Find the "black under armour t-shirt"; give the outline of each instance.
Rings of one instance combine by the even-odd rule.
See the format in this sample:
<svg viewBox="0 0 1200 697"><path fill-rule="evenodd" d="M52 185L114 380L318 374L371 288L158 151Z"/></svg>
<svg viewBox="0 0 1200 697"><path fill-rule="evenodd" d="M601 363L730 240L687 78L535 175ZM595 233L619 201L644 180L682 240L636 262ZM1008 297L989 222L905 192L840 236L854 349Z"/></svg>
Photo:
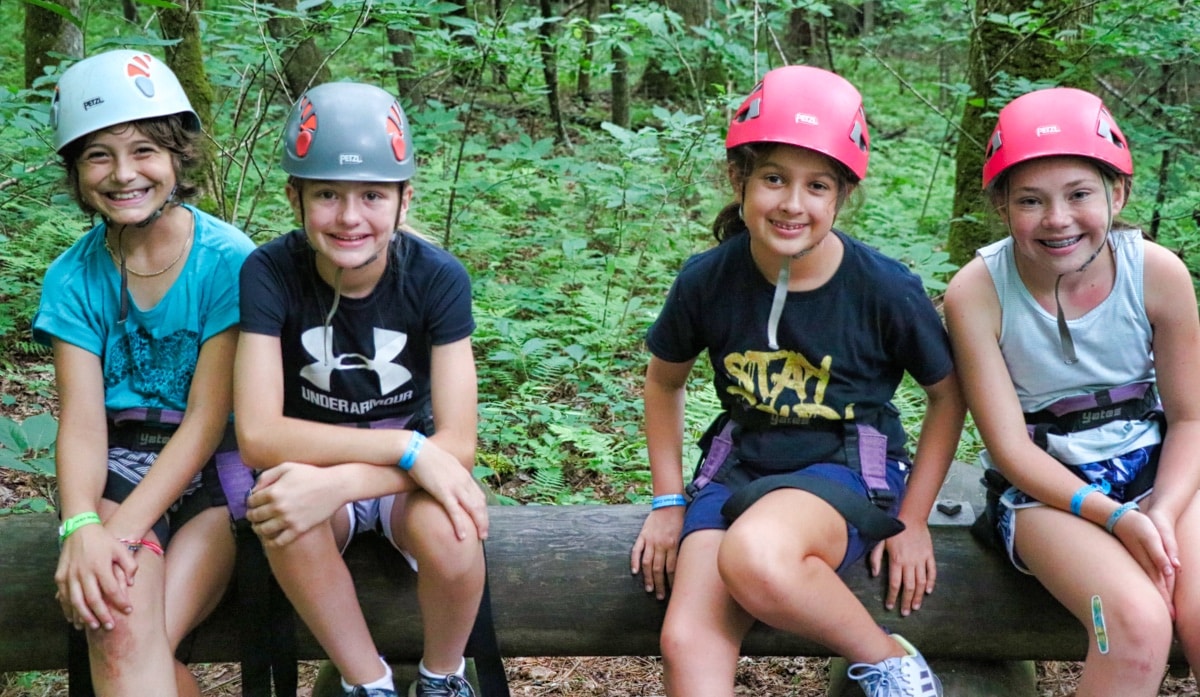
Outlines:
<svg viewBox="0 0 1200 697"><path fill-rule="evenodd" d="M341 297L328 327L325 320L334 304L334 290L317 274L314 253L301 230L295 230L257 248L244 263L240 276L241 331L280 337L284 375L284 416L328 423L364 422L413 415L430 402L431 347L452 343L471 335L475 327L472 311L470 279L463 265L450 253L411 234L398 233L390 245L387 270L371 294L363 298Z"/></svg>

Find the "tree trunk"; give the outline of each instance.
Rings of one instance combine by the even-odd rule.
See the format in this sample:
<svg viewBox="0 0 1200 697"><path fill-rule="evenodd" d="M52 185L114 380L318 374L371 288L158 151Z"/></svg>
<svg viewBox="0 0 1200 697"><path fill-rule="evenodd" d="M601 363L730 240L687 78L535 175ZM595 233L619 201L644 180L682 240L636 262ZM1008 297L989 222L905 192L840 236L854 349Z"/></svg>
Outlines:
<svg viewBox="0 0 1200 697"><path fill-rule="evenodd" d="M979 0L975 7L976 31L972 34L968 60L968 78L974 96L964 108L956 154L955 194L947 247L952 262L960 266L969 261L976 250L1002 236L989 223L990 207L980 184L986 144L996 123L995 115L985 117L985 112L995 114L1003 104L993 103L997 96L997 77L1000 73L1033 81L1059 77L1061 61L1078 62L1087 48L1081 45L1056 43L1043 37L1079 24L1084 17L1066 0L1056 0L1043 6L1041 14L1043 32L1016 36L1010 31L986 18L993 13L1004 15L1029 9L1025 0Z"/></svg>
<svg viewBox="0 0 1200 697"><path fill-rule="evenodd" d="M576 78L578 96L582 102L587 103L591 101L591 72L594 66L594 50L595 32L592 24L595 20L596 4L595 0L584 0L584 25L582 39L584 44L581 53Z"/></svg>
<svg viewBox="0 0 1200 697"><path fill-rule="evenodd" d="M816 64L814 60L819 56L816 37L817 31L809 17L809 11L802 9L796 9L789 12L785 46L789 46L796 55L780 57L785 62L791 62L812 65Z"/></svg>
<svg viewBox="0 0 1200 697"><path fill-rule="evenodd" d="M83 57L83 39L79 28L59 15L32 4L26 4L25 9L24 38L25 58L24 71L24 87L32 88L35 79L43 75L45 68L58 62L50 54L54 52L78 58ZM57 0L61 5L77 17L80 10L79 0Z"/></svg>
<svg viewBox="0 0 1200 697"><path fill-rule="evenodd" d="M570 146L570 142L563 120L559 96L559 89L557 67L557 53L553 41L553 25L549 20L554 16L550 0L540 0L539 4L543 20L538 29L539 37L539 46L543 67L544 80L547 86L547 97L551 121L555 129L555 140L558 144Z"/></svg>
<svg viewBox="0 0 1200 697"><path fill-rule="evenodd" d="M488 575L497 637L507 656L657 656L665 604L648 594L629 572L629 549L649 511L649 506L621 505L489 506ZM900 617L882 606L888 577L871 576L863 563L843 573L843 581L876 621L903 632L931 660L1081 660L1088 651L1088 633L1034 578L1015 572L1003 555L981 545L964 525L930 524L929 530L938 553L938 595L910 617ZM57 560L57 546L44 542L54 537L57 520L49 513L0 517L0 625L0 671L47 670L66 666L65 627L50 584ZM344 555L379 651L395 662L421 658L421 623L416 597L416 577L381 536L360 536ZM237 660L239 630L245 619L236 602L226 601L195 631L189 658L197 662ZM830 649L803 637L757 623L740 646L743 655L786 656L826 656ZM303 660L325 657L323 651L300 621L296 622L297 657ZM1171 658L1182 656L1175 645Z"/></svg>
<svg viewBox="0 0 1200 697"><path fill-rule="evenodd" d="M287 14L272 16L267 22L268 31L272 37L281 42L285 47L281 54L283 79L288 101L293 102L310 86L324 83L332 79L329 69L323 62L323 56L311 36L307 36L303 21L292 16L297 10L297 0L271 0L271 5Z"/></svg>
<svg viewBox="0 0 1200 697"><path fill-rule="evenodd" d="M175 0L177 8L173 9L163 8L158 11L158 20L164 38L179 40L174 45L166 47L166 61L179 80L206 133L212 133L213 121L213 91L203 62L203 42L200 32L199 14L203 9L203 0ZM233 211L226 210L220 178L214 165L216 150L215 145L210 138L204 138L199 143L201 164L199 171L203 171L203 180L196 183L202 187L204 199L200 205L226 219Z"/></svg>
<svg viewBox="0 0 1200 697"><path fill-rule="evenodd" d="M133 0L122 0L122 5L123 15L126 21L132 24L139 24L140 22L139 14L136 6Z"/></svg>
<svg viewBox="0 0 1200 697"><path fill-rule="evenodd" d="M1159 165L1155 201L1147 234L1151 240L1158 241L1162 218L1162 212L1166 205L1167 195L1170 183L1170 173L1172 161L1172 148L1165 148L1162 152ZM1162 83L1155 96L1162 107L1169 108L1177 103L1177 90L1174 85L1176 73L1173 66L1166 65L1162 66Z"/></svg>
<svg viewBox="0 0 1200 697"><path fill-rule="evenodd" d="M629 70L628 56L620 47L614 46L611 52L612 70L610 79L611 87L611 120L615 125L628 129L631 125ZM609 11L615 12L620 0L610 0Z"/></svg>
<svg viewBox="0 0 1200 697"><path fill-rule="evenodd" d="M494 77L495 84L507 88L509 79L508 63L498 60L490 61ZM511 8L512 2L507 9L505 4L511 0L493 0L492 8L492 14L498 24L505 17L509 8Z"/></svg>
<svg viewBox="0 0 1200 697"><path fill-rule="evenodd" d="M413 49L415 43L413 34L406 30L388 28L386 33L391 52L392 64L395 69L397 93L403 103L416 104L424 102L424 96L421 92L420 82L415 73Z"/></svg>

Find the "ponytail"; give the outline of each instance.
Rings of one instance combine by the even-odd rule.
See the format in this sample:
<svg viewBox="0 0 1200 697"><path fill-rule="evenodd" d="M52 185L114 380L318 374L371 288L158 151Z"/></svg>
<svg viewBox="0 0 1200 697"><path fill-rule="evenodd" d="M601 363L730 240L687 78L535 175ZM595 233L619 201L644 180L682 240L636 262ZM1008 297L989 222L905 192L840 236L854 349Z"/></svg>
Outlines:
<svg viewBox="0 0 1200 697"><path fill-rule="evenodd" d="M712 226L713 235L718 243L724 242L735 235L746 231L747 229L741 215L741 206L736 202L732 202L723 208L716 217Z"/></svg>

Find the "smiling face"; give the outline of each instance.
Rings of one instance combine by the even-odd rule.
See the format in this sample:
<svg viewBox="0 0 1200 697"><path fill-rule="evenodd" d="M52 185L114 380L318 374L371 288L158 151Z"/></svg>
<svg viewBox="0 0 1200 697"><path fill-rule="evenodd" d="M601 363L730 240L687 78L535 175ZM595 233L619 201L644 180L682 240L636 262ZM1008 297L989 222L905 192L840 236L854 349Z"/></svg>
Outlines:
<svg viewBox="0 0 1200 697"><path fill-rule="evenodd" d="M74 162L78 197L85 210L91 209L115 225L137 224L149 218L164 205L176 187L178 163L172 152L157 142L136 126L125 124L91 134Z"/></svg>
<svg viewBox="0 0 1200 697"><path fill-rule="evenodd" d="M394 233L405 221L413 190L411 186L395 182L366 182L297 180L288 184L286 191L293 208L303 224L310 244L317 253L317 267L323 278L331 284L336 270L361 271L360 275L378 278L386 267L388 245Z"/></svg>
<svg viewBox="0 0 1200 697"><path fill-rule="evenodd" d="M773 148L755 163L754 167L744 179L735 174L730 178L742 208L742 216L751 235L751 250L757 260L792 257L816 248L829 234L840 206L852 185L839 173L836 166L829 158L810 150L793 146L780 145Z"/></svg>
<svg viewBox="0 0 1200 697"><path fill-rule="evenodd" d="M1122 210L1126 199L1126 189L1122 180L1107 181L1096 165L1085 159L1073 157L1052 157L1033 160L1016 166L996 194L996 202L1021 255L1040 269L1056 274L1068 273L1080 269L1104 243L1113 218Z"/></svg>

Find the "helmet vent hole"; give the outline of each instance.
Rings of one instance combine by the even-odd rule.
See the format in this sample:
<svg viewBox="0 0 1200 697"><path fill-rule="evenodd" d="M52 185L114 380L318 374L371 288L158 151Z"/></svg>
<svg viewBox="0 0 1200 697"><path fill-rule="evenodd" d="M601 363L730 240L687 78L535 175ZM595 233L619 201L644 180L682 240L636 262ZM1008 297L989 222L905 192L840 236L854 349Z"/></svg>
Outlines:
<svg viewBox="0 0 1200 697"><path fill-rule="evenodd" d="M1117 147L1123 149L1126 147L1125 143L1116 136L1110 123L1106 120L1101 118L1098 123L1098 135L1102 138L1108 141Z"/></svg>
<svg viewBox="0 0 1200 697"><path fill-rule="evenodd" d="M997 131L989 142L985 155L985 157L989 158L1001 147L1001 134Z"/></svg>
<svg viewBox="0 0 1200 697"><path fill-rule="evenodd" d="M861 122L856 121L851 132L850 137L852 141L861 151L866 152L868 148L867 142L865 136L865 131Z"/></svg>

